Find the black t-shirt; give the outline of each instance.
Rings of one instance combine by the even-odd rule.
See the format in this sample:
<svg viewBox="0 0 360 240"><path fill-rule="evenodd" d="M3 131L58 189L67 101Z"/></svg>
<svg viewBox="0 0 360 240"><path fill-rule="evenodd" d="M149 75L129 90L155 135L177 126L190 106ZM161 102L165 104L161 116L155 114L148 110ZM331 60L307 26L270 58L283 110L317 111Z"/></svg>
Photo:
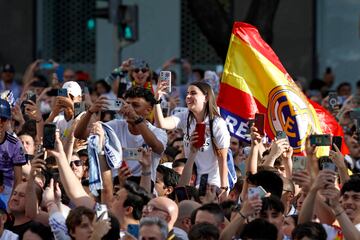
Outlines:
<svg viewBox="0 0 360 240"><path fill-rule="evenodd" d="M29 227L30 225L33 221L32 220L30 221L20 225L14 226L9 226L5 228L15 233L16 234L17 234L21 237Z"/></svg>

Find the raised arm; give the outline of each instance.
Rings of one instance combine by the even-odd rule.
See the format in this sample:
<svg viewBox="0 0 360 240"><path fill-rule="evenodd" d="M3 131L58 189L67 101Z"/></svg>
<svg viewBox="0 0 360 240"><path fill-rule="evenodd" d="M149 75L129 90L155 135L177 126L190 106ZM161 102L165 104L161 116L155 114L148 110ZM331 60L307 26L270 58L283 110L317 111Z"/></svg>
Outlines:
<svg viewBox="0 0 360 240"><path fill-rule="evenodd" d="M138 162L141 164L142 168L141 178L140 182L140 186L144 188L148 193L151 193L151 163L152 159L151 157L152 153L152 149L151 148L145 149L143 147L142 152L142 157L140 161Z"/></svg>
<svg viewBox="0 0 360 240"><path fill-rule="evenodd" d="M163 115L160 103L154 105L154 112L155 122L157 126L164 129L169 130L176 128L176 124L174 119L170 116L165 118ZM162 96L166 94L165 89L167 88L166 83L159 81L158 80L157 90L156 88L155 97L156 101L158 101L159 102Z"/></svg>
<svg viewBox="0 0 360 240"><path fill-rule="evenodd" d="M90 131L88 128L92 115L106 108L106 101L107 97L101 96L95 102L86 112L80 119L80 120L75 129L74 134L75 138L86 140L88 138Z"/></svg>
<svg viewBox="0 0 360 240"><path fill-rule="evenodd" d="M324 170L319 172L318 176L315 178L313 183L303 203L301 210L299 214L299 218L298 222L299 224L304 223L310 221L312 221L314 214L314 208L317 195L319 190L325 188L326 186L333 185L335 180L335 176L334 172L328 170Z"/></svg>
<svg viewBox="0 0 360 240"><path fill-rule="evenodd" d="M336 145L334 144L335 151L331 150L329 155L330 159L334 162L338 170L339 175L340 179L340 184L343 184L350 179L350 175L349 177L347 166L346 168L344 157Z"/></svg>
<svg viewBox="0 0 360 240"><path fill-rule="evenodd" d="M57 130L56 134L56 138L55 149L49 151L56 159L58 165L60 178L64 188L71 201L75 203L76 206L85 206L92 209L95 205L95 201L87 194L80 182L75 175L72 170L67 160L66 155L64 151L62 143L59 136L59 132Z"/></svg>

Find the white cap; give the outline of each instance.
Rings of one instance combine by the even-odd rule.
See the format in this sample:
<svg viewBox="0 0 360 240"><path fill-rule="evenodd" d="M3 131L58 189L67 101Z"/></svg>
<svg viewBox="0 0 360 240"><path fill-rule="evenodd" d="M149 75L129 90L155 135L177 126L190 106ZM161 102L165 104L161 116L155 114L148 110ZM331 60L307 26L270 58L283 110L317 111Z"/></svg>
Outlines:
<svg viewBox="0 0 360 240"><path fill-rule="evenodd" d="M67 89L68 93L72 95L73 97L82 96L82 90L80 86L77 82L73 81L67 81L69 82L65 82L62 87L63 88Z"/></svg>

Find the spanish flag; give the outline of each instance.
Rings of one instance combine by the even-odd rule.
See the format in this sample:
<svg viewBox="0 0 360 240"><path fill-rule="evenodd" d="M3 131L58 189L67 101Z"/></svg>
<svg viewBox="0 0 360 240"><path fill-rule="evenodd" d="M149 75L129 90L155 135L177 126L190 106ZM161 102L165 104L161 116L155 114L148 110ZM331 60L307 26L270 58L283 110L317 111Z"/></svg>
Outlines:
<svg viewBox="0 0 360 240"><path fill-rule="evenodd" d="M231 135L249 142L251 138L246 134L248 120L254 118L255 113L263 113L265 116L265 132L270 139L273 139L277 131L284 131L286 134L295 154L302 154L305 149L305 141L307 136L314 133L321 134L329 131L323 131L325 122L320 122L316 111L311 103L294 82L283 66L274 52L261 37L258 31L254 26L241 22L235 22L233 28L218 97L217 101L222 117L226 120Z"/></svg>

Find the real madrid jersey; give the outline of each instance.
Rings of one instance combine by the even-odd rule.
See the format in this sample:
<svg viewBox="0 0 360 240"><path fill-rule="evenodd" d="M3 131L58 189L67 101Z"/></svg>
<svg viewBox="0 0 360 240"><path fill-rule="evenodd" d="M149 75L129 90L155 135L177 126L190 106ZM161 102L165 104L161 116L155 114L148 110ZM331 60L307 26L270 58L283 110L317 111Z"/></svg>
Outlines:
<svg viewBox="0 0 360 240"><path fill-rule="evenodd" d="M13 185L14 177L14 166L18 165L20 166L26 164L26 161L22 145L19 139L18 139L7 132L6 132L5 136L5 140L1 143L0 144L0 171L2 171L4 176L4 185L8 186L12 186Z"/></svg>

